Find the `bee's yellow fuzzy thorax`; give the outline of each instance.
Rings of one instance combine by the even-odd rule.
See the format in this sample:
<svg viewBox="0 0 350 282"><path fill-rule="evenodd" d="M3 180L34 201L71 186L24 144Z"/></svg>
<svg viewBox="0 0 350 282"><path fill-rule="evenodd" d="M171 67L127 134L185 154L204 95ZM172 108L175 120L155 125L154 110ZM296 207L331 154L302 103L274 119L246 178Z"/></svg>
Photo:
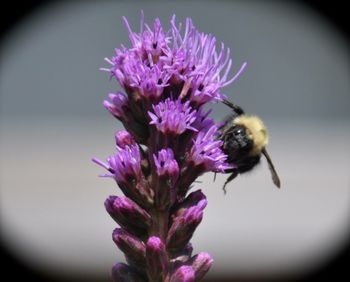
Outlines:
<svg viewBox="0 0 350 282"><path fill-rule="evenodd" d="M250 153L251 155L255 155L260 154L262 150L268 143L268 134L266 126L264 124L261 119L256 116L252 116L242 115L238 117L234 120L235 124L243 126L246 128L248 136L254 142L254 146L251 152Z"/></svg>

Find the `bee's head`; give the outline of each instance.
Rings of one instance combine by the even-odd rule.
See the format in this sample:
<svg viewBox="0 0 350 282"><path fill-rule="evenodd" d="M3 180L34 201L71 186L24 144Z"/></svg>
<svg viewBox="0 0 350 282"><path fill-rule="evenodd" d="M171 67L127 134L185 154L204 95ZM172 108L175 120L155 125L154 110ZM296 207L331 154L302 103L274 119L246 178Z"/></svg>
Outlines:
<svg viewBox="0 0 350 282"><path fill-rule="evenodd" d="M250 155L256 155L260 154L263 149L268 143L268 134L267 129L264 124L260 118L256 116L241 115L234 119L234 124L242 126L246 129L246 133L248 137L248 138L252 140L254 145L250 153Z"/></svg>

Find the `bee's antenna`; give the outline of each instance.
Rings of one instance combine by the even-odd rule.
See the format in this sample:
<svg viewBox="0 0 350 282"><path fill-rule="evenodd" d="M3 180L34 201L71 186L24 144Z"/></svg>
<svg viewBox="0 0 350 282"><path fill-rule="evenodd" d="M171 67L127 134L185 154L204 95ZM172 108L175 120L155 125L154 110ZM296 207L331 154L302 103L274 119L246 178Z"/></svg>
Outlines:
<svg viewBox="0 0 350 282"><path fill-rule="evenodd" d="M229 107L234 110L234 111L237 115L241 115L245 114L244 110L240 107L225 99L223 99L223 103Z"/></svg>

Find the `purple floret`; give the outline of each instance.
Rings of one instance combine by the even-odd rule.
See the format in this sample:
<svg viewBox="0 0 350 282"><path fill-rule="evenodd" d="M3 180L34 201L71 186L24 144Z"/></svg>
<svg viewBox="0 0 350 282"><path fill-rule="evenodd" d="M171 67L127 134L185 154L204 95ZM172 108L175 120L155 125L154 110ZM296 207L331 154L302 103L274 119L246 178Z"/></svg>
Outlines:
<svg viewBox="0 0 350 282"><path fill-rule="evenodd" d="M216 45L216 38L212 35L199 32L193 24L191 19L187 17L183 33L181 29L181 24L177 25L174 15L171 20L171 27L168 32L164 32L159 19L155 19L153 29L143 22L142 16L140 33L133 32L125 17L124 21L129 33L129 37L132 46L129 50L123 46L116 50L116 55L106 61L111 64L110 68L102 69L110 72L126 90L133 91L137 90L142 97L159 97L167 87L173 84L182 86L181 90L177 95L184 97L197 106L215 100L221 101L224 97L220 90L234 81L246 67L246 62L233 77L229 78L229 74L232 64L230 57L230 50L225 48L222 42L218 51Z"/></svg>
<svg viewBox="0 0 350 282"><path fill-rule="evenodd" d="M154 162L156 167L156 171L159 176L169 175L171 178L174 184L179 174L179 167L177 162L174 158L173 150L169 149L161 149L163 150L159 151L157 155L153 155Z"/></svg>
<svg viewBox="0 0 350 282"><path fill-rule="evenodd" d="M100 176L106 177L110 177L114 178L119 183L127 182L133 179L134 180L139 181L141 177L141 158L138 145L134 145L130 146L125 146L125 148L120 150L117 154L109 156L107 159L107 163L102 162L95 158L92 160L99 165L107 169L110 173L105 174Z"/></svg>
<svg viewBox="0 0 350 282"><path fill-rule="evenodd" d="M193 142L193 146L190 151L189 160L193 162L196 166L204 165L206 171L223 172L228 169L232 168L232 165L226 163L227 157L223 152L221 148L223 142L217 139L218 129L216 125L212 125L207 131L203 131L199 132L196 138Z"/></svg>
<svg viewBox="0 0 350 282"><path fill-rule="evenodd" d="M127 110L128 108L128 98L123 93L119 92L115 93L116 94L113 93L109 94L109 97L110 101L106 100L103 103L104 106L111 114L120 119L120 118L124 116L126 108Z"/></svg>
<svg viewBox="0 0 350 282"><path fill-rule="evenodd" d="M150 110L148 113L151 119L150 124L156 126L158 130L164 133L175 134L179 135L183 133L187 129L195 131L198 130L190 125L197 119L196 110L192 109L188 101L184 104L179 100L174 101L169 98L164 101L154 106L153 107L153 114Z"/></svg>

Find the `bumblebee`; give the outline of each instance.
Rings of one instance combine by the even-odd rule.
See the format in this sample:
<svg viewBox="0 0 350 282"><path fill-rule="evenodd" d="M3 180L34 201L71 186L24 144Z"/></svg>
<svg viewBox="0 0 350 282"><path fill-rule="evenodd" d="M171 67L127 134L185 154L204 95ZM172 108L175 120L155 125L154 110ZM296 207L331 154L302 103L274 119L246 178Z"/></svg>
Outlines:
<svg viewBox="0 0 350 282"><path fill-rule="evenodd" d="M223 187L224 192L226 193L226 185L234 179L239 174L247 172L253 169L260 161L262 154L266 158L272 178L274 184L279 188L281 187L280 180L269 155L266 150L266 146L268 143L268 134L267 129L259 117L246 115L240 107L224 99L223 103L232 109L233 113L226 119L223 125L219 128L221 132L220 138L223 142L222 148L224 152L228 157L228 163L232 163L235 164L235 168L226 170L225 173L232 173L227 179Z"/></svg>

